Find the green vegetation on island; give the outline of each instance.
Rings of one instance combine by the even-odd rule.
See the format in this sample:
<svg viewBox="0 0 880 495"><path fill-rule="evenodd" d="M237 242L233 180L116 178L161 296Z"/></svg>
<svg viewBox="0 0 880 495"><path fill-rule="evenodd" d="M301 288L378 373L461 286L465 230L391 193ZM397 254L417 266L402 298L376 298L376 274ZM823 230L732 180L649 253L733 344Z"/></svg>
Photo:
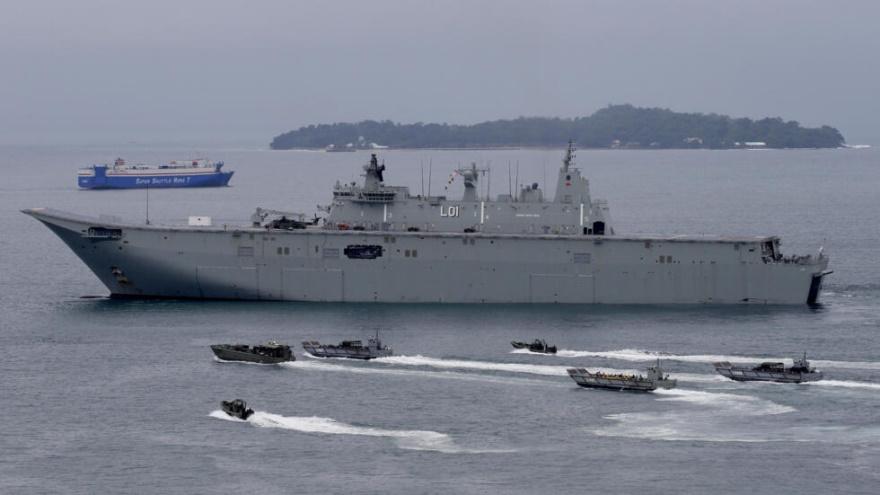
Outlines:
<svg viewBox="0 0 880 495"><path fill-rule="evenodd" d="M736 118L715 114L681 113L659 108L641 108L630 105L612 105L597 111L592 116L569 119L537 117L522 117L510 120L498 120L469 125L457 125L429 123L401 124L390 121L372 121L311 125L279 135L271 143L271 149L312 149L329 147L369 148L378 145L396 148L482 148L505 147L558 147L573 139L581 148L631 148L676 149L699 148L724 149L744 147L793 148L837 148L845 143L844 137L834 127L805 128L795 121L785 121L779 117L762 119Z"/></svg>

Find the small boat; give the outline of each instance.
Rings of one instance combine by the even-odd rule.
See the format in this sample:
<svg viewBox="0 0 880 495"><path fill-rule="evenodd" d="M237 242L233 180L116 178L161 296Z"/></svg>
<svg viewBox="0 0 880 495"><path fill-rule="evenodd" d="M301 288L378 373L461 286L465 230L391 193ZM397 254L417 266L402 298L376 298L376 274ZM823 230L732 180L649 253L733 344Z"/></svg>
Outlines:
<svg viewBox="0 0 880 495"><path fill-rule="evenodd" d="M581 368L567 370L568 374L579 386L587 388L595 388L626 391L652 391L658 388L670 389L675 387L678 382L674 379L670 379L668 374L664 374L658 359L656 366L648 367L647 376L626 374L612 374L600 372L594 372Z"/></svg>
<svg viewBox="0 0 880 495"><path fill-rule="evenodd" d="M117 189L150 188L207 187L227 186L234 172L221 170L224 164L203 159L176 161L154 167L142 165L129 165L122 158L118 158L111 167L106 164L94 165L78 170L78 186L83 189Z"/></svg>
<svg viewBox="0 0 880 495"><path fill-rule="evenodd" d="M729 362L717 362L712 364L718 373L735 381L768 381L786 383L798 383L816 381L823 379L823 373L811 367L805 352L802 357L794 359L794 364L790 367L786 368L782 362L764 362L755 367L737 366L733 365Z"/></svg>
<svg viewBox="0 0 880 495"><path fill-rule="evenodd" d="M383 345L380 340L377 332L376 337L369 339L365 346L360 340L351 340L343 341L337 345L323 345L316 341L305 341L302 343L304 350L313 356L325 358L344 358L368 360L383 357L387 357L393 354L391 347Z"/></svg>
<svg viewBox="0 0 880 495"><path fill-rule="evenodd" d="M254 413L253 409L247 407L247 403L239 398L231 401L221 401L221 407L224 412L230 416L243 420L247 420Z"/></svg>
<svg viewBox="0 0 880 495"><path fill-rule="evenodd" d="M251 346L236 344L221 344L211 345L211 349L218 358L227 361L241 361L264 364L275 364L288 361L294 361L295 357L289 346L278 343L270 340L267 344Z"/></svg>
<svg viewBox="0 0 880 495"><path fill-rule="evenodd" d="M532 352L550 354L556 354L557 350L557 347L548 345L544 339L536 339L530 343L519 341L512 341L511 344L515 349L527 349Z"/></svg>

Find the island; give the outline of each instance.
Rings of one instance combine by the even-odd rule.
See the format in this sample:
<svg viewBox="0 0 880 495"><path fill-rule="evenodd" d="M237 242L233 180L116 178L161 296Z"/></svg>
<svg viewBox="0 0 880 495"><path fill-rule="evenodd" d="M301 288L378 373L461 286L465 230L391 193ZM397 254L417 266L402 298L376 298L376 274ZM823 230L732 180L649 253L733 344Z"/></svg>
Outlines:
<svg viewBox="0 0 880 495"><path fill-rule="evenodd" d="M683 113L661 108L643 108L625 104L607 106L586 117L569 118L523 117L514 119L489 121L470 125L419 122L411 124L369 120L353 123L337 123L305 126L276 136L270 145L273 150L308 149L348 150L385 148L424 149L428 148L453 149L539 147L560 147L573 140L582 148L666 149L804 148L837 148L845 145L845 139L837 129L826 125L815 128L804 127L795 121L786 121L778 117L755 120L748 118L735 118L719 114Z"/></svg>

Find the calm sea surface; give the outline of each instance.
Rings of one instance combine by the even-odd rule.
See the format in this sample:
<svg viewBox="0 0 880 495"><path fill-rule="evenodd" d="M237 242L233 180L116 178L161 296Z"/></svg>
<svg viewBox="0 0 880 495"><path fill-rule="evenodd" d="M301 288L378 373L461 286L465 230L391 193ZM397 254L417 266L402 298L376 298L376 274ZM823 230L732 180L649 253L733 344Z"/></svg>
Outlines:
<svg viewBox="0 0 880 495"><path fill-rule="evenodd" d="M880 488L880 157L878 150L776 151L581 151L577 161L590 179L594 198L608 198L617 232L779 234L785 253L812 254L823 245L835 273L826 280L821 307L460 306L140 301L111 301L99 281L50 231L18 210L37 205L143 221L146 214L146 191L78 191L75 186L75 168L121 156L146 163L198 156L224 160L236 173L229 188L150 191L148 212L153 223L185 222L188 215L211 215L216 223L246 222L255 206L309 212L328 202L334 181L356 181L368 153L278 152L240 149L130 149L0 147L0 374L4 418L0 425L0 493L392 493L877 493ZM418 194L431 175L431 193L442 194L452 168L472 162L492 167L491 194L508 193L508 172L521 183L555 181L561 150L503 151L391 151L383 153L387 183L405 185ZM805 385L739 384L716 377L710 362L725 359L785 359L805 351L828 379ZM622 370L644 369L659 352L680 387L643 395L579 389L564 373L569 365ZM366 338L379 328L396 356L365 363L303 357L299 341ZM297 345L297 361L280 367L215 362L207 345L225 342L256 343L271 338ZM248 422L228 420L217 414L220 399L246 398L258 413ZM512 352L508 341L542 337L562 349L555 357ZM462 185L454 180L446 194L460 196Z"/></svg>

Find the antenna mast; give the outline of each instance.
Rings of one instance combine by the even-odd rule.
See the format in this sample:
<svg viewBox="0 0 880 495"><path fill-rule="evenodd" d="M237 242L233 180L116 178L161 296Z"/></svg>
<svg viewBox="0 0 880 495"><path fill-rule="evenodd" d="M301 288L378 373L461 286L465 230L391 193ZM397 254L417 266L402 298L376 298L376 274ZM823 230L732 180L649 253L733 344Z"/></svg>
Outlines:
<svg viewBox="0 0 880 495"><path fill-rule="evenodd" d="M542 188L547 188L546 175L546 161L542 159Z"/></svg>
<svg viewBox="0 0 880 495"><path fill-rule="evenodd" d="M487 165L487 182L486 201L491 201L491 189L490 191L491 183L491 160L490 160Z"/></svg>
<svg viewBox="0 0 880 495"><path fill-rule="evenodd" d="M508 164L508 177L509 195L511 200L513 199L512 190L512 185L511 180L512 174L511 163L509 159Z"/></svg>
<svg viewBox="0 0 880 495"><path fill-rule="evenodd" d="M519 182L519 160L517 160L516 167L516 181L518 189L517 200L519 196L519 191L521 187L521 186Z"/></svg>
<svg viewBox="0 0 880 495"><path fill-rule="evenodd" d="M575 156L575 150L572 139L568 141L568 146L565 157L563 161L563 168L564 172L568 172L569 168L572 164L574 160Z"/></svg>

